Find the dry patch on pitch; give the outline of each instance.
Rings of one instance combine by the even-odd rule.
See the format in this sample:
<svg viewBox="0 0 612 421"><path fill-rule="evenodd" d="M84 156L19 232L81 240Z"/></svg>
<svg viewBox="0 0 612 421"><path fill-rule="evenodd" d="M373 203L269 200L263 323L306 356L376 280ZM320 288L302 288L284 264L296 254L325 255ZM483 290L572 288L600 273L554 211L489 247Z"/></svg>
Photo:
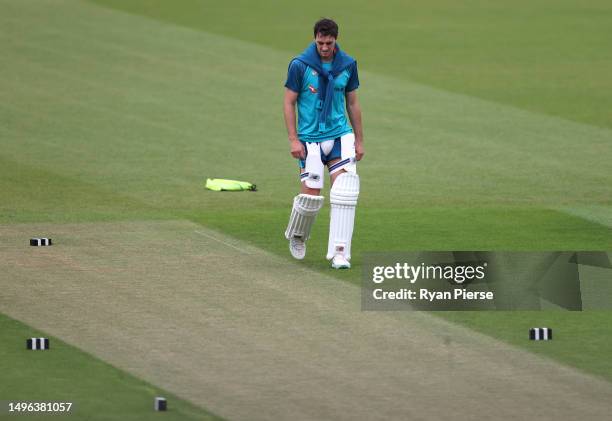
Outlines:
<svg viewBox="0 0 612 421"><path fill-rule="evenodd" d="M0 311L54 335L117 366L229 419L431 419L480 417L494 419L604 419L612 412L612 385L429 316L414 312L360 312L359 289L217 233L185 221L159 222L0 226ZM35 236L50 236L56 244L51 247L29 247L28 239Z"/></svg>

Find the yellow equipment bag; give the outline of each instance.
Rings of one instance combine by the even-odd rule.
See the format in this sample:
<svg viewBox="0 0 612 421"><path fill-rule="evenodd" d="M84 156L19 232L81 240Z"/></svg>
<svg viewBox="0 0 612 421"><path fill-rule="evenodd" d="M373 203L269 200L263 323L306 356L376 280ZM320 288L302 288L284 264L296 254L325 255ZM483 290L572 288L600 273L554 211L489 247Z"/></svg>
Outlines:
<svg viewBox="0 0 612 421"><path fill-rule="evenodd" d="M242 181L223 179L207 179L206 182L205 187L210 190L217 191L256 191L256 185L248 182Z"/></svg>

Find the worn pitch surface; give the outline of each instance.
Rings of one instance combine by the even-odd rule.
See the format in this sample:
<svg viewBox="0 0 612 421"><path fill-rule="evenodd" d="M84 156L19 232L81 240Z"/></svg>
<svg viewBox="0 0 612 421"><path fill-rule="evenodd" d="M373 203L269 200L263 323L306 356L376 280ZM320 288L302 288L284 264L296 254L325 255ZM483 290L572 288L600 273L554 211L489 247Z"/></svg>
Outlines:
<svg viewBox="0 0 612 421"><path fill-rule="evenodd" d="M500 419L603 419L612 412L610 384L419 312L361 312L359 289L187 221L155 222L93 223L58 225L27 224L0 226L1 312L65 340L115 365L229 419L439 419L451 414L460 420L473 416ZM48 235L56 243L51 247L29 247L29 237ZM554 341L541 346L555 346Z"/></svg>

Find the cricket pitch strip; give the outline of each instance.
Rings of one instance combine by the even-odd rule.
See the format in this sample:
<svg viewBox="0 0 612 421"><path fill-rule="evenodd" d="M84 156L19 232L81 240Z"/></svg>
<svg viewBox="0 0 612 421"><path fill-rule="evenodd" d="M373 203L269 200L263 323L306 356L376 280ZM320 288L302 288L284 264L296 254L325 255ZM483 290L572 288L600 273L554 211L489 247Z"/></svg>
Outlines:
<svg viewBox="0 0 612 421"><path fill-rule="evenodd" d="M116 366L226 418L235 420L280 419L386 420L391 419L605 419L612 413L612 384L420 312L361 312L359 288L309 269L239 241L187 221L92 223L58 225L40 224L0 225L0 311L76 346ZM29 237L50 236L55 244L50 247L29 247Z"/></svg>

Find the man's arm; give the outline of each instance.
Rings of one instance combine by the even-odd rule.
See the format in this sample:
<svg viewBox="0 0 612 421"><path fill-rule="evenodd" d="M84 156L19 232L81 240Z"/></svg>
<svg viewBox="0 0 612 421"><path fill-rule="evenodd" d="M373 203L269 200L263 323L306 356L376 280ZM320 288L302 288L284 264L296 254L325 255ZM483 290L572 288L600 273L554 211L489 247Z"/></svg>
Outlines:
<svg viewBox="0 0 612 421"><path fill-rule="evenodd" d="M303 159L305 158L305 153L304 148L297 136L296 123L296 116L295 107L298 97L298 93L286 88L284 98L284 104L283 108L286 127L287 129L290 146L290 152L293 157Z"/></svg>
<svg viewBox="0 0 612 421"><path fill-rule="evenodd" d="M356 89L346 93L346 103L347 111L355 136L355 152L357 161L361 160L364 156L363 139L363 134L361 112L359 101L358 103Z"/></svg>

